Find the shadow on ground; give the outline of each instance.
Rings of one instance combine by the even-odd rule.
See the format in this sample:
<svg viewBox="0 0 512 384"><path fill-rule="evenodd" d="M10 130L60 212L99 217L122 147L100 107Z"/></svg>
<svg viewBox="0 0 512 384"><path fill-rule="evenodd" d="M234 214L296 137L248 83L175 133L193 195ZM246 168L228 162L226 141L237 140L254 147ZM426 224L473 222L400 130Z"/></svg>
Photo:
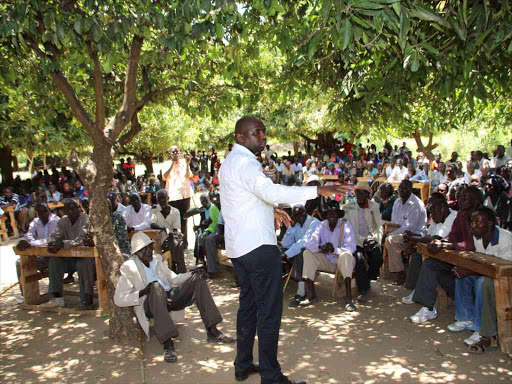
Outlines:
<svg viewBox="0 0 512 384"><path fill-rule="evenodd" d="M468 353L463 341L470 333L453 334L447 331L447 325L453 321L453 307L439 314L438 319L423 325L413 324L407 319L420 308L416 305L402 305L399 298L409 293L403 288L394 287L385 282L374 286L375 293L368 304L358 306L358 312L344 312L342 298L333 299L331 295L332 279L331 275L321 274L317 283L319 296L324 300L314 306L303 308L288 308L287 304L296 289L296 283L290 283L284 298L284 307L280 341L279 360L285 374L312 383L503 383L512 381L512 360L498 350L490 351L483 355L473 355ZM2 346L0 353L0 381L7 383L156 383L235 383L233 363L236 352L235 345L208 344L197 307L187 308L185 322L178 325L180 336L176 343L179 360L176 364L163 363L162 348L155 338L143 342L143 369L141 363L141 354L137 343L127 346L114 343L104 335L108 323L103 318L21 310L14 300L18 292L16 287L0 298L0 334ZM224 319L219 328L231 335L235 335L236 313L238 306L238 289L233 287L229 271L224 271L223 277L208 282ZM252 376L245 383L252 384L261 382L259 376ZM257 342L254 355L257 360Z"/></svg>

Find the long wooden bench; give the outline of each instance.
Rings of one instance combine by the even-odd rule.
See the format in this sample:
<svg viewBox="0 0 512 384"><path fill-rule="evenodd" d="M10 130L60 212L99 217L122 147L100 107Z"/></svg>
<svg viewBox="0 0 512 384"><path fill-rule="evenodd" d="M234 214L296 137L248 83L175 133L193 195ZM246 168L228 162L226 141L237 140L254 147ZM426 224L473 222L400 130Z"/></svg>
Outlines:
<svg viewBox="0 0 512 384"><path fill-rule="evenodd" d="M479 274L493 278L495 288L498 329L498 336L502 351L508 354L512 354L512 302L511 298L512 286L512 262L501 258L475 252L465 252L448 250L444 250L436 254L428 253L427 245L419 243L417 247L419 253L425 256L437 259L465 269L470 270Z"/></svg>
<svg viewBox="0 0 512 384"><path fill-rule="evenodd" d="M4 242L8 241L8 233L5 222L6 222L7 218L2 216L1 218L0 216L0 244L2 244Z"/></svg>
<svg viewBox="0 0 512 384"><path fill-rule="evenodd" d="M14 253L20 256L20 263L21 271L20 282L23 288L24 304L28 309L44 309L39 306L44 300L44 296L40 296L39 283L41 275L37 270L36 256L49 257L91 257L95 258L95 262L97 279L96 283L98 292L99 312L108 312L109 306L107 287L104 269L98 254L96 247L89 247L81 246L70 248L62 249L56 254L48 252L47 247L32 247L22 251L14 247ZM69 312L69 308L56 308L51 311ZM82 311L85 313L89 311Z"/></svg>
<svg viewBox="0 0 512 384"><path fill-rule="evenodd" d="M426 204L430 195L429 184L427 183L414 183L413 181L413 189L418 189L420 190L420 194L422 201ZM363 177L359 177L357 178L358 182L371 182L375 181L381 183L387 182L387 178L375 178ZM401 182L392 182L393 187L396 189L400 183Z"/></svg>

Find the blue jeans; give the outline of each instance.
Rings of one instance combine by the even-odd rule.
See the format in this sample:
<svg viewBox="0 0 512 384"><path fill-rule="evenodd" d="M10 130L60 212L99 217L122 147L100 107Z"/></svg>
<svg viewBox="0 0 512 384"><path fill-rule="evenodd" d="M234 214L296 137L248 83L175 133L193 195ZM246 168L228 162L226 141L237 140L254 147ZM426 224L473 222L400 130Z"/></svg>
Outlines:
<svg viewBox="0 0 512 384"><path fill-rule="evenodd" d="M455 300L455 319L458 321L473 321L472 331L480 331L482 320L482 305L483 299L482 288L482 284L484 280L483 276L470 275L464 278L456 279Z"/></svg>
<svg viewBox="0 0 512 384"><path fill-rule="evenodd" d="M261 384L279 382L283 377L277 358L279 332L281 321L283 296L281 278L281 264L280 251L276 245L263 245L248 253L238 258L231 259L240 285L240 305L237 316L237 356L234 364L236 371L245 371L253 364L253 352L254 338L257 330L259 341L258 345L259 351L259 361L261 380Z"/></svg>

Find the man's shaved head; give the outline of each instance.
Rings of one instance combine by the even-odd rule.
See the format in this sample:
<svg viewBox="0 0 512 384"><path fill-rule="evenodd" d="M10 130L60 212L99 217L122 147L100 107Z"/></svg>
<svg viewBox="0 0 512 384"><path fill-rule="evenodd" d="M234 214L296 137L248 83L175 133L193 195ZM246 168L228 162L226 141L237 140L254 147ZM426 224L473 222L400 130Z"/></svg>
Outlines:
<svg viewBox="0 0 512 384"><path fill-rule="evenodd" d="M253 153L258 153L265 149L266 141L266 130L265 126L261 120L252 116L244 116L237 121L235 127L235 139L236 143L245 147Z"/></svg>
<svg viewBox="0 0 512 384"><path fill-rule="evenodd" d="M253 116L244 116L238 120L235 125L235 139L238 134L243 134L247 132L248 128L252 125L263 124L261 120Z"/></svg>

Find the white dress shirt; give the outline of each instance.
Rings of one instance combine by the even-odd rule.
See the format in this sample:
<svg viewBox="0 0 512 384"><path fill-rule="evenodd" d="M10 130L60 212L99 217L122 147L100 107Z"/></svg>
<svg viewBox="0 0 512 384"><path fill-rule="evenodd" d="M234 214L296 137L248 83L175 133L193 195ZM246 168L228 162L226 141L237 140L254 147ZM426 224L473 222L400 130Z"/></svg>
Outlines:
<svg viewBox="0 0 512 384"><path fill-rule="evenodd" d="M151 218L151 206L145 204L141 204L141 209L140 207L139 212L135 212L133 206L131 205L126 208L122 214L125 220L128 227L133 227L135 231L142 231L150 228Z"/></svg>
<svg viewBox="0 0 512 384"><path fill-rule="evenodd" d="M181 230L181 223L180 214L179 210L171 206L170 207L170 212L165 218L162 213L162 207L159 205L157 205L156 208L152 209L151 216L151 223L170 229L171 231L175 229Z"/></svg>
<svg viewBox="0 0 512 384"><path fill-rule="evenodd" d="M484 253L512 261L512 233L495 225L491 241L486 248L484 248L482 239L477 237L473 236L475 248L476 252Z"/></svg>
<svg viewBox="0 0 512 384"><path fill-rule="evenodd" d="M400 168L399 166L395 166L391 173L391 174L388 178L388 182L398 182L404 180L408 173L408 171L406 167L404 167Z"/></svg>
<svg viewBox="0 0 512 384"><path fill-rule="evenodd" d="M451 231L453 223L456 217L458 212L450 209L450 213L446 218L444 222L440 223L435 223L433 220L428 228L427 235L432 236L438 236L445 239Z"/></svg>
<svg viewBox="0 0 512 384"><path fill-rule="evenodd" d="M291 187L275 184L263 174L261 165L253 153L239 144L235 144L219 170L220 188L220 196L225 227L225 235L226 253L228 257L235 258L240 257L263 245L277 245L276 232L274 226L274 205L281 203L291 204L317 198L317 187Z"/></svg>

